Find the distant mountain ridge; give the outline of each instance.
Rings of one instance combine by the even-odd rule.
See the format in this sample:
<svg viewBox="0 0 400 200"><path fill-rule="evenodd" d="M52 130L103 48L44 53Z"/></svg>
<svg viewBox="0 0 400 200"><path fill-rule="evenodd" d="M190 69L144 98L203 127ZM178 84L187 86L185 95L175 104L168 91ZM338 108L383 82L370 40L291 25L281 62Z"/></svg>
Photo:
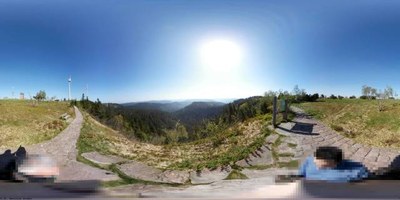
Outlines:
<svg viewBox="0 0 400 200"><path fill-rule="evenodd" d="M196 106L205 105L211 105L213 106L218 105L222 105L225 103L215 101L213 100L194 99L192 100L175 101L165 100L150 101L140 102L134 102L119 104L127 108L137 109L150 110L158 110L166 112L171 112L169 113L175 112L184 108L196 102L198 105ZM202 104L205 103L207 104Z"/></svg>
<svg viewBox="0 0 400 200"><path fill-rule="evenodd" d="M222 113L223 109L223 107L227 104L220 102L194 102L189 105L173 113L176 118L180 119L181 122L186 126L190 133L191 132L192 132L194 128L198 125L204 120L209 120L213 119L217 117Z"/></svg>
<svg viewBox="0 0 400 200"><path fill-rule="evenodd" d="M158 110L166 112L174 112L183 108L190 104L190 102L179 102L161 103L142 102L137 102L139 103L135 103L121 104L126 108L136 109L147 110Z"/></svg>

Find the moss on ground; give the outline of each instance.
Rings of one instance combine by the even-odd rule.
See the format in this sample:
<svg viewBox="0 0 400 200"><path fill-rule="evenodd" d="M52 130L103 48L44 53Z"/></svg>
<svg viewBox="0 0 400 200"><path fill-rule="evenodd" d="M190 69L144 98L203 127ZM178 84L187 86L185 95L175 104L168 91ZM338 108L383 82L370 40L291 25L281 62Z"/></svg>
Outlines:
<svg viewBox="0 0 400 200"><path fill-rule="evenodd" d="M391 147L400 148L400 120L400 100L375 100L349 99L336 100L328 99L323 102L312 102L302 103L297 105L308 113L321 120L325 124L346 137L352 138L355 142L378 147ZM384 109L380 111L379 101Z"/></svg>
<svg viewBox="0 0 400 200"><path fill-rule="evenodd" d="M248 177L244 174L239 171L234 169L234 171L233 169L225 180L241 179L248 179Z"/></svg>
<svg viewBox="0 0 400 200"><path fill-rule="evenodd" d="M14 148L21 145L24 146L35 144L49 140L53 138L66 128L68 124L59 117L63 114L67 113L74 118L74 109L70 107L68 102L43 101L38 103L33 104L33 101L27 100L0 100L0 133L1 137L0 142L0 148Z"/></svg>

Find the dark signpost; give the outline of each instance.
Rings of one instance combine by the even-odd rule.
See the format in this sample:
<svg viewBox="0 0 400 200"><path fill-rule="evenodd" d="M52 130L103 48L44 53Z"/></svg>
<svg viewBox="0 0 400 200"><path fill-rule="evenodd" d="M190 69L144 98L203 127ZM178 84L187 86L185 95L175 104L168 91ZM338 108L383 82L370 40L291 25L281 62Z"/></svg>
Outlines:
<svg viewBox="0 0 400 200"><path fill-rule="evenodd" d="M277 107L277 98L278 97L274 96L273 101L273 111L272 124L274 128L276 127L276 123Z"/></svg>
<svg viewBox="0 0 400 200"><path fill-rule="evenodd" d="M281 112L283 116L283 120L287 121L288 119L288 108L287 101L285 99L281 99L279 103L279 112L277 107L278 105L278 101L276 96L274 96L273 103L273 111L272 124L275 129L277 122L276 124L277 113L278 115L280 111Z"/></svg>

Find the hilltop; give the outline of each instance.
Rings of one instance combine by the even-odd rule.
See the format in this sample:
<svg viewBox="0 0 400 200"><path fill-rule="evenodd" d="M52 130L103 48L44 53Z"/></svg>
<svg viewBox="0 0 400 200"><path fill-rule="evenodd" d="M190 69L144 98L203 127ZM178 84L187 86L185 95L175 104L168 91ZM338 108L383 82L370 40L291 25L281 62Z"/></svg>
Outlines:
<svg viewBox="0 0 400 200"><path fill-rule="evenodd" d="M0 100L0 127L1 125L0 134L0 147L2 149L28 145L39 143L50 139L54 137L69 125L65 120L60 119L61 114L68 113L73 119L74 115L73 108L69 107L69 103L65 102L58 102L42 101L32 105L32 101L24 100Z"/></svg>
<svg viewBox="0 0 400 200"><path fill-rule="evenodd" d="M400 101L391 99L381 100L353 99L326 99L316 102L312 102L302 103L297 106L303 108L307 112L323 122L328 126L345 136L351 138L357 142L379 147L400 147L400 118L398 117L400 114Z"/></svg>
<svg viewBox="0 0 400 200"><path fill-rule="evenodd" d="M221 104L221 105L226 103L224 103L213 100L209 100L205 99L204 100L198 99L193 99L189 100L176 101L168 100L163 100L151 101L137 102L123 103L119 105L126 107L127 108L137 109L150 110L157 110L167 112L175 112L180 110L194 103L198 103L200 102L210 104ZM234 100L228 99L222 99L225 101L230 102Z"/></svg>
<svg viewBox="0 0 400 200"><path fill-rule="evenodd" d="M176 118L168 118L170 113L153 110L124 109L120 110L101 105L100 102L76 102L77 105L87 110L88 114L85 114L85 121L79 142L82 152L96 151L106 155L117 155L125 158L141 161L151 166L167 169L180 169L213 168L223 165L231 165L237 161L245 158L263 145L265 137L272 133L267 127L271 119L271 101L269 97L262 96L238 100L228 104L216 102L195 102L176 112L176 116L180 116L181 122ZM192 130L186 126L185 118L200 119L196 128ZM123 124L123 128L108 126L106 122L117 118L121 121L117 122ZM145 131L144 127L158 126L160 132L154 134ZM103 117L98 115L92 109L96 106L105 113ZM129 127L134 128L131 132L127 131Z"/></svg>

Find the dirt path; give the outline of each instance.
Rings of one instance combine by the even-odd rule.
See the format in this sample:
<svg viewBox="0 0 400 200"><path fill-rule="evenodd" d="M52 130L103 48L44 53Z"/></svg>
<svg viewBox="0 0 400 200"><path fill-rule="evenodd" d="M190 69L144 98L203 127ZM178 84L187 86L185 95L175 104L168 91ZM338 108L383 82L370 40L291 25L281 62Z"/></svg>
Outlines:
<svg viewBox="0 0 400 200"><path fill-rule="evenodd" d="M76 144L80 134L80 130L84 121L81 113L77 107L75 107L75 118L68 127L59 134L54 138L48 141L30 146L26 147L28 154L43 154L51 156L52 158L56 160L60 168L60 175L57 180L59 181L74 180L115 180L120 178L116 175L107 171L92 167L76 161L77 153Z"/></svg>
<svg viewBox="0 0 400 200"><path fill-rule="evenodd" d="M361 162L366 165L369 169L373 170L391 165L394 167L400 167L399 159L400 151L395 149L374 147L354 142L352 139L344 137L329 127L325 126L324 124L308 115L301 109L296 107L291 107L291 110L295 112L296 116L293 122L285 123L281 124L275 131L281 134L289 136L298 141L299 146L303 151L305 156L313 153L318 146L336 146L342 149L346 158Z"/></svg>
<svg viewBox="0 0 400 200"><path fill-rule="evenodd" d="M160 185L148 185L138 184L121 186L113 188L106 188L107 193L113 196L123 195L135 197L174 198L178 198L182 197L189 198L193 197L198 198L272 198L275 193L278 199L283 194L288 194L288 191L296 192L296 188L289 184L275 184L274 176L280 174L294 174L298 170L276 169L256 170L246 169L241 172L246 174L249 178L244 180L223 180L204 185L190 185L179 187L175 187ZM373 169L390 165L396 158L400 152L396 150L392 149L372 147L356 143L350 139L342 136L338 133L308 115L302 110L295 107L290 108L297 114L292 122L283 123L274 130L279 134L287 136L287 139L297 144L296 151L300 160L313 153L318 146L330 145L340 147L343 151L346 157L364 163L368 168ZM255 160L262 158L254 157Z"/></svg>

